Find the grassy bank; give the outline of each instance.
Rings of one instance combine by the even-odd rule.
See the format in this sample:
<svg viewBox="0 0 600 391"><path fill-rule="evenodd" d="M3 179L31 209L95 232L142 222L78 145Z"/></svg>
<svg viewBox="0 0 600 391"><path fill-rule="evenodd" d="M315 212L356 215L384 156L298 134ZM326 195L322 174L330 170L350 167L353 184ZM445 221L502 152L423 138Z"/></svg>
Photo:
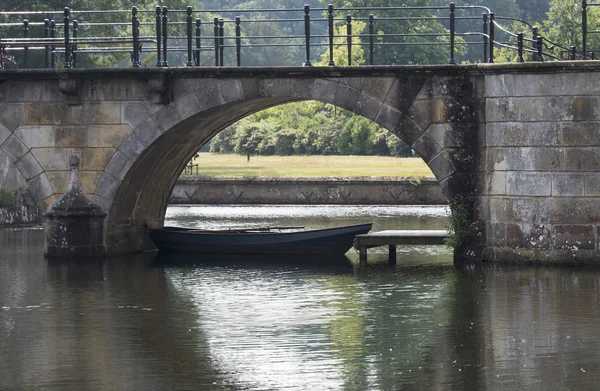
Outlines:
<svg viewBox="0 0 600 391"><path fill-rule="evenodd" d="M432 173L421 158L403 158L372 156L251 156L250 161L244 156L232 154L223 154L201 153L199 158L195 159L193 163L198 165L198 175L230 177L236 176L257 177L366 177L370 176L409 177L433 177ZM192 175L196 175L195 168Z"/></svg>

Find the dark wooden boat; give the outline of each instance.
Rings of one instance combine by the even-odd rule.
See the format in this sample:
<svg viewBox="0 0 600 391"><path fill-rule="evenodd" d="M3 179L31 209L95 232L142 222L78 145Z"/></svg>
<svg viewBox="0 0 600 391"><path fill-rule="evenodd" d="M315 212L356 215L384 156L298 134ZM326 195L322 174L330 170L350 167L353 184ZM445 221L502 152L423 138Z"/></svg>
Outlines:
<svg viewBox="0 0 600 391"><path fill-rule="evenodd" d="M365 224L315 230L309 230L290 232L277 232L270 230L233 230L215 231L168 227L151 230L150 236L160 252L201 253L275 254L343 254L351 248L356 235L368 233L372 227L371 223Z"/></svg>

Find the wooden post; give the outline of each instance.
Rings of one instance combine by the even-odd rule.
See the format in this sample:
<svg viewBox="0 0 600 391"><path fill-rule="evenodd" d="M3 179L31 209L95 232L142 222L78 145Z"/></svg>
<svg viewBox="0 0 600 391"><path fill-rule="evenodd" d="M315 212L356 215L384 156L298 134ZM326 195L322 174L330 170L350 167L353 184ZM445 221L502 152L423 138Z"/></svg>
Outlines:
<svg viewBox="0 0 600 391"><path fill-rule="evenodd" d="M359 266L362 267L366 267L367 265L367 248L365 247L360 247L359 250Z"/></svg>

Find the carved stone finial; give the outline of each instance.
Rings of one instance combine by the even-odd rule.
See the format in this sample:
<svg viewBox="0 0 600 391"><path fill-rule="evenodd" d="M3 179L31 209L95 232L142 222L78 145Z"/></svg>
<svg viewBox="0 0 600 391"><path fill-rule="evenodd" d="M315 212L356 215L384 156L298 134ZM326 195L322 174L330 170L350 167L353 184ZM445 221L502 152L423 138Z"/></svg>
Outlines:
<svg viewBox="0 0 600 391"><path fill-rule="evenodd" d="M78 156L72 155L71 157L70 155L69 163L71 168L78 168L79 166L80 160Z"/></svg>

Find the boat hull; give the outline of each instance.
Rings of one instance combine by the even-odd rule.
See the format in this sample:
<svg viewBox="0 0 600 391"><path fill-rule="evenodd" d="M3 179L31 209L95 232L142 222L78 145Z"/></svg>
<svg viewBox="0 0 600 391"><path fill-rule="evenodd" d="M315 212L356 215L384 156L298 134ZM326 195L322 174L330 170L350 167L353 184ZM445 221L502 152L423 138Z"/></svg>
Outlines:
<svg viewBox="0 0 600 391"><path fill-rule="evenodd" d="M197 231L167 227L150 231L150 236L160 252L197 253L253 254L344 254L353 246L353 240L356 235L368 233L371 228L372 224L357 225L325 229L294 232L258 232L236 233Z"/></svg>

